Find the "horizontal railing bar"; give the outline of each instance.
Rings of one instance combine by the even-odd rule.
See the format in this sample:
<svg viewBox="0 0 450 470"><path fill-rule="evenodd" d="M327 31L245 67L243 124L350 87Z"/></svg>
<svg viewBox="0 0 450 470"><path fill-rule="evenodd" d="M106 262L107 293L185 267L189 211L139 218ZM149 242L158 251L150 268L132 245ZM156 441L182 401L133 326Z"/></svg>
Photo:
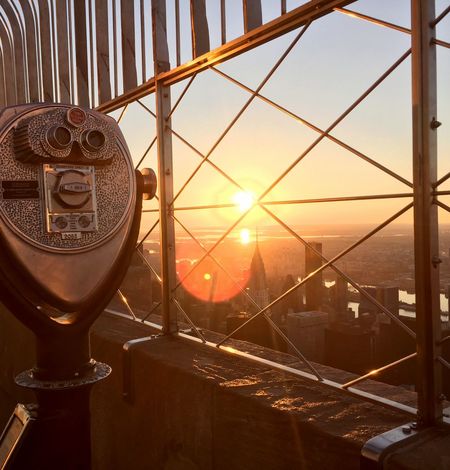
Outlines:
<svg viewBox="0 0 450 470"><path fill-rule="evenodd" d="M313 0L259 27L252 30L246 34L215 49L185 64L153 77L143 84L127 92L116 98L102 104L95 109L101 112L111 112L129 103L155 92L157 79L163 81L165 85L174 84L199 72L206 69L212 65L223 62L272 40L332 12L334 8L345 6L354 2L356 0Z"/></svg>
<svg viewBox="0 0 450 470"><path fill-rule="evenodd" d="M373 200L402 198L413 197L413 193L393 193L391 194L363 195L357 196L320 198L314 199L287 200L285 201L261 201L259 204L263 206L278 205L302 204L315 203L345 202L352 201Z"/></svg>
<svg viewBox="0 0 450 470"><path fill-rule="evenodd" d="M389 199L413 197L413 193L394 193L390 194L367 195L353 196L333 197L327 198L307 199L272 201L261 201L257 204L261 206L282 205L294 205L298 204L321 203L342 202L366 200L372 200ZM236 204L232 203L226 203L222 204L216 204L192 206L173 207L173 211L207 210L215 209L236 208ZM157 209L149 209L148 210L144 210L141 212L157 212Z"/></svg>
<svg viewBox="0 0 450 470"><path fill-rule="evenodd" d="M342 385L341 387L345 389L363 381L373 377L373 376L383 372L390 369L411 359L417 357L417 351L411 354L377 369L375 369L366 374L363 375Z"/></svg>
<svg viewBox="0 0 450 470"><path fill-rule="evenodd" d="M108 307L104 311L111 314L125 319L130 320L130 316L125 314L124 313ZM156 323L151 322L147 320L134 320L143 323L152 328L156 329L160 331L164 331L161 325Z"/></svg>

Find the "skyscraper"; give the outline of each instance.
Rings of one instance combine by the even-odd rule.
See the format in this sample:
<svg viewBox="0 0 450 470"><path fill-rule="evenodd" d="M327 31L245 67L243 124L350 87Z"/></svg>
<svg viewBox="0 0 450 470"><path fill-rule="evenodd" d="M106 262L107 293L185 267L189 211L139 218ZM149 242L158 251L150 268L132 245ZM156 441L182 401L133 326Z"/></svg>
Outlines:
<svg viewBox="0 0 450 470"><path fill-rule="evenodd" d="M265 268L263 260L260 251L258 238L256 238L255 250L251 261L249 282L248 285L249 293L261 309L269 304L269 294L267 284Z"/></svg>
<svg viewBox="0 0 450 470"><path fill-rule="evenodd" d="M320 272L311 279L306 282L305 286L306 308L307 311L311 311L320 310L322 303L323 290L322 281L322 272ZM305 277L319 268L322 264L321 257L314 252L313 248L321 254L322 252L322 243L314 242L310 243L311 248L307 247L305 249Z"/></svg>

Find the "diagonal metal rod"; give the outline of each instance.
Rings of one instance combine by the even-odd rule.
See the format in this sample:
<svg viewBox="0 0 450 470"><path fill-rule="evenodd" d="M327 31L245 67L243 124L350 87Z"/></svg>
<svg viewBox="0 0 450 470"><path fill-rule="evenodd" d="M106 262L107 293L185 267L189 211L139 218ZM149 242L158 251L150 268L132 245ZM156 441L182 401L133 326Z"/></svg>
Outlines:
<svg viewBox="0 0 450 470"><path fill-rule="evenodd" d="M358 98L320 135L295 161L291 163L285 171L264 191L258 199L259 202L262 199L277 186L280 181L302 160L338 125L368 96L405 60L411 53L411 49L409 49L388 69Z"/></svg>
<svg viewBox="0 0 450 470"><path fill-rule="evenodd" d="M201 333L185 311L177 299L173 299L173 301L175 305L180 312L185 318L195 332L197 336L197 337L201 339L203 343L207 342L205 338L202 333Z"/></svg>
<svg viewBox="0 0 450 470"><path fill-rule="evenodd" d="M398 31L411 35L412 34L411 29L404 27L367 15L345 8L334 8L335 11L339 12L348 16L367 21L374 24L392 29ZM448 48L450 47L450 43L434 38L432 43ZM438 23L432 22L431 25L433 27ZM441 19L447 15L448 11L447 11Z"/></svg>
<svg viewBox="0 0 450 470"><path fill-rule="evenodd" d="M356 242L351 245L330 260L323 257L320 252L316 250L302 238L297 234L266 208L263 209L272 215L275 220L290 231L289 232L310 249L318 256L320 256L325 263L315 270L261 310L254 316L242 324L218 343L220 345L258 316L271 308L319 273L328 267L331 267L336 270L334 263L361 244L401 215L411 208L414 204L410 203ZM413 337L416 334L400 321L390 312L363 289L343 273L341 274L362 294L391 318L395 319L395 321Z"/></svg>
<svg viewBox="0 0 450 470"><path fill-rule="evenodd" d="M355 281L335 266L336 257L329 261L317 250L301 237L292 229L268 209L263 206L263 210L282 226L295 238L319 257L333 270L350 284L362 295L369 301L390 318L407 333L412 337L415 338L416 334L395 315L373 297ZM366 235L354 244L336 256L341 257L351 251L376 233L413 207L413 203L410 203ZM311 277L318 273L313 272L311 276ZM319 273L322 269L320 267L318 271Z"/></svg>
<svg viewBox="0 0 450 470"><path fill-rule="evenodd" d="M244 212L224 233L213 245L193 266L186 274L183 279L179 280L173 289L174 291L183 284L183 283L198 267L201 263L231 232L245 217L252 209L254 207L251 207Z"/></svg>
<svg viewBox="0 0 450 470"><path fill-rule="evenodd" d="M129 304L128 301L120 289L118 289L117 292L119 296L120 299L125 306L128 312L130 313L134 320L137 320L137 318Z"/></svg>
<svg viewBox="0 0 450 470"><path fill-rule="evenodd" d="M439 362L440 363L446 368L449 370L450 370L450 362L449 362L441 356L440 356L437 358Z"/></svg>
<svg viewBox="0 0 450 470"><path fill-rule="evenodd" d="M155 136L139 161L136 166L136 169L139 169L140 166L149 152L156 142L157 141L157 137Z"/></svg>
<svg viewBox="0 0 450 470"><path fill-rule="evenodd" d="M150 311L142 318L141 322L145 322L149 316L153 314L162 304L162 302L158 302L158 303L154 305Z"/></svg>
<svg viewBox="0 0 450 470"><path fill-rule="evenodd" d="M190 79L180 95L178 99L172 108L166 119L166 121L170 121L169 120L181 102L196 77L195 73Z"/></svg>
<svg viewBox="0 0 450 470"><path fill-rule="evenodd" d="M437 187L446 181L450 178L450 172L449 172L442 177L436 182L433 184L433 188L435 188Z"/></svg>
<svg viewBox="0 0 450 470"><path fill-rule="evenodd" d="M375 369L366 374L363 375L342 385L342 389L346 389L361 382L371 378L376 375L377 375L397 366L414 358L417 356L417 352L414 353L392 362L388 364L377 369Z"/></svg>
<svg viewBox="0 0 450 470"><path fill-rule="evenodd" d="M434 203L440 207L448 212L450 212L450 207L444 203L440 201L436 200Z"/></svg>
<svg viewBox="0 0 450 470"><path fill-rule="evenodd" d="M128 108L128 104L126 104L123 109L118 119L117 118L117 123L119 124L123 118Z"/></svg>
<svg viewBox="0 0 450 470"><path fill-rule="evenodd" d="M187 140L175 131L172 129L170 129L173 135L176 137L187 146L195 153L203 159L202 163L206 162L212 167L216 170L225 178L239 189L243 190L244 188L233 179L229 175L203 154ZM178 194L181 194L183 188L181 188ZM172 207L173 205L176 198L174 198L172 202Z"/></svg>
<svg viewBox="0 0 450 470"><path fill-rule="evenodd" d="M256 97L256 93L249 98L219 137L215 142L203 159L182 186L173 199L173 203L175 201L194 177L206 161L209 161L209 158L220 143L240 118ZM297 35L288 47L257 88L255 92L259 92L269 80L298 42L309 27L310 23L307 23Z"/></svg>
<svg viewBox="0 0 450 470"><path fill-rule="evenodd" d="M246 91L253 94L256 93L257 97L266 103L272 106L276 109L286 114L290 117L298 121L302 124L320 134L326 133L325 131L300 116L261 94L256 92L241 82L222 71L212 66L210 69ZM327 139L328 139L362 159L395 178L407 186L412 187L412 183L388 168L359 151L330 134L326 134Z"/></svg>
<svg viewBox="0 0 450 470"><path fill-rule="evenodd" d="M155 276L159 284L163 283L161 278L154 268L151 265L142 253L138 250L136 250L136 252L141 258L146 265L154 276Z"/></svg>
<svg viewBox="0 0 450 470"><path fill-rule="evenodd" d="M266 312L263 315L268 323L293 350L297 356L311 371L317 377L320 382L324 379L316 369L278 326ZM213 256L209 254L209 258L218 266L233 283L246 298L259 310L261 309L260 305L255 300L234 278L222 264ZM208 252L204 246L184 224L173 215L174 219L185 231L204 252Z"/></svg>
<svg viewBox="0 0 450 470"><path fill-rule="evenodd" d="M438 361L448 369L450 369L450 363L447 361L441 356L437 357Z"/></svg>
<svg viewBox="0 0 450 470"><path fill-rule="evenodd" d="M153 231L159 223L159 218L148 231L145 235L138 243L136 247L136 250L141 246L148 237Z"/></svg>
<svg viewBox="0 0 450 470"><path fill-rule="evenodd" d="M238 188L243 190L244 188L231 178L230 176L214 163L210 160L192 144L178 133L171 127L167 126L170 130L172 134L176 137L194 152L198 155L211 166L218 171L221 175ZM136 101L149 113L156 118L156 114L152 111L145 105L139 100ZM175 203L175 197L171 204Z"/></svg>
<svg viewBox="0 0 450 470"><path fill-rule="evenodd" d="M156 119L156 114L146 105L139 99L137 99L136 102L144 109L149 113Z"/></svg>
<svg viewBox="0 0 450 470"><path fill-rule="evenodd" d="M450 4L448 7L444 9L442 13L435 18L431 23L431 26L434 27L443 19L450 13Z"/></svg>
<svg viewBox="0 0 450 470"><path fill-rule="evenodd" d="M373 24L386 27L404 33L411 34L411 30L408 28L377 18L346 8L337 7L333 10L347 16L367 21Z"/></svg>

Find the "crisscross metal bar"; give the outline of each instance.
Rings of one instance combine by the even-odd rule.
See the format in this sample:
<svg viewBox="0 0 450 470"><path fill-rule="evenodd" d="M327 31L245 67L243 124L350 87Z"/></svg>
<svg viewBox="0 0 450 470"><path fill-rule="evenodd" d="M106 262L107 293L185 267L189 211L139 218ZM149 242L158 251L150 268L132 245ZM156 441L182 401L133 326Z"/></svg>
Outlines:
<svg viewBox="0 0 450 470"><path fill-rule="evenodd" d="M275 186L304 158L339 124L373 91L408 57L411 53L411 49L409 49L383 74L359 97L310 145L295 161L291 163L287 169L264 191L258 199L259 201L272 191Z"/></svg>
<svg viewBox="0 0 450 470"><path fill-rule="evenodd" d="M323 379L321 375L313 365L308 360L271 318L265 311L263 315L271 328L277 332L280 336L293 350L297 356L311 371L316 376L318 380L322 381ZM259 310L261 307L256 301L234 278L223 265L213 256L209 254L209 258L213 261L238 288L241 293ZM203 245L193 234L180 220L173 216L174 219L205 253L207 250Z"/></svg>
<svg viewBox="0 0 450 470"><path fill-rule="evenodd" d="M392 29L401 32L412 35L411 29L397 25L396 24L367 15L345 8L335 8L334 10L341 13L351 17L367 21L374 24ZM448 48L450 47L450 43L440 40L434 37L431 41L435 44ZM441 19L445 16L445 14Z"/></svg>
<svg viewBox="0 0 450 470"><path fill-rule="evenodd" d="M167 120L169 120L181 102L187 92L194 81L196 77L195 73L189 80L176 102L173 106L167 118Z"/></svg>
<svg viewBox="0 0 450 470"><path fill-rule="evenodd" d="M325 134L325 131L295 113L280 105L263 95L253 90L241 82L215 67L210 67L213 71L250 93L254 94L263 101L303 124L307 127L321 134ZM328 133L325 136L330 140L359 157L410 187L412 187L412 183L383 165L354 148Z"/></svg>
<svg viewBox="0 0 450 470"><path fill-rule="evenodd" d="M122 110L117 120L118 125L122 120L126 113L128 108L128 104L126 104Z"/></svg>
<svg viewBox="0 0 450 470"><path fill-rule="evenodd" d="M437 200L434 203L440 207L448 212L450 212L450 207L441 201Z"/></svg>
<svg viewBox="0 0 450 470"><path fill-rule="evenodd" d="M431 25L434 27L450 13L450 4L448 7L443 10L441 14L440 14L432 21Z"/></svg>
<svg viewBox="0 0 450 470"><path fill-rule="evenodd" d="M236 123L245 111L250 105L256 97L254 93L241 108L207 153L204 158L195 169L174 197L172 204L176 201L179 196L194 177L206 161L209 161L209 158L220 143ZM288 47L276 63L265 77L255 91L259 92L270 79L275 72L295 46L309 27L310 23L307 23L296 36Z"/></svg>
<svg viewBox="0 0 450 470"><path fill-rule="evenodd" d="M137 318L129 304L128 301L120 289L118 289L117 292L119 296L120 299L134 320L137 320Z"/></svg>
<svg viewBox="0 0 450 470"><path fill-rule="evenodd" d="M136 252L140 257L144 263L155 277L160 284L162 283L162 279L161 278L157 272L141 252L142 251L136 250Z"/></svg>
<svg viewBox="0 0 450 470"><path fill-rule="evenodd" d="M136 169L140 169L139 168L150 151L153 147L154 145L157 141L157 137L155 136L139 161L136 166Z"/></svg>
<svg viewBox="0 0 450 470"><path fill-rule="evenodd" d="M153 231L159 223L159 218L147 232L144 236L138 243L136 247L137 250L144 242Z"/></svg>
<svg viewBox="0 0 450 470"><path fill-rule="evenodd" d="M450 178L450 172L449 172L442 177L436 182L432 185L434 189L435 188L437 187L446 181Z"/></svg>
<svg viewBox="0 0 450 470"><path fill-rule="evenodd" d="M362 295L390 318L413 338L416 337L415 333L395 315L373 297L355 281L336 267L334 263L337 261L336 257L341 257L351 251L369 238L413 207L413 203L410 203L370 232L364 237L329 261L318 251L301 237L285 223L269 210L263 206L263 208L266 212L300 242L301 242L318 256L332 269L339 275L349 283ZM310 277L313 277L317 272L313 272Z"/></svg>
<svg viewBox="0 0 450 470"><path fill-rule="evenodd" d="M161 308L162 302L158 302L158 303L154 305L150 311L143 317L141 321L144 322L146 321L148 317L150 317L160 306Z"/></svg>
<svg viewBox="0 0 450 470"><path fill-rule="evenodd" d="M386 365L379 368L373 370L368 373L361 376L342 385L342 389L346 389L368 379L373 378L374 376L384 372L393 368L418 356L416 351L414 353L392 362Z"/></svg>
<svg viewBox="0 0 450 470"><path fill-rule="evenodd" d="M201 339L203 343L206 343L206 339L196 326L192 321L189 316L182 307L178 300L173 298L173 302L176 307L180 313L181 313L197 335L197 337Z"/></svg>
<svg viewBox="0 0 450 470"><path fill-rule="evenodd" d="M300 241L318 256L320 256L325 263L318 268L303 279L297 283L267 306L262 309L254 316L241 325L223 339L219 344L221 344L231 337L237 332L258 316L271 308L319 273L328 267L336 270L334 263L371 237L394 220L411 208L414 205L411 203L406 206L377 227L344 250L330 260L325 258L316 250L285 224L279 218L272 214L273 218L275 219ZM415 333L405 325L394 315L356 283L343 273L341 274L362 294L370 301L391 318L395 320L410 336L415 337ZM270 212L266 207L265 209L268 213Z"/></svg>
<svg viewBox="0 0 450 470"><path fill-rule="evenodd" d="M439 362L445 367L450 370L450 363L447 361L441 356L439 356L438 359Z"/></svg>

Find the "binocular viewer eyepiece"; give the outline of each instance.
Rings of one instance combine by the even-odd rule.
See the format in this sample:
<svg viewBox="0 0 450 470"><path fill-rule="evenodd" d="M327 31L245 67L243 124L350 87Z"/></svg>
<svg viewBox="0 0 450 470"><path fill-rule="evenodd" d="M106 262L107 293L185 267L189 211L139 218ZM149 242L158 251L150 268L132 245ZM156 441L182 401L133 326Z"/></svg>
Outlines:
<svg viewBox="0 0 450 470"><path fill-rule="evenodd" d="M142 199L151 199L156 193L156 175L150 168L136 173L124 138L116 122L111 118L92 110L67 105L37 104L5 108L0 114L0 290L2 301L33 331L69 328L76 324L90 325L119 286L135 244L139 228Z"/></svg>

